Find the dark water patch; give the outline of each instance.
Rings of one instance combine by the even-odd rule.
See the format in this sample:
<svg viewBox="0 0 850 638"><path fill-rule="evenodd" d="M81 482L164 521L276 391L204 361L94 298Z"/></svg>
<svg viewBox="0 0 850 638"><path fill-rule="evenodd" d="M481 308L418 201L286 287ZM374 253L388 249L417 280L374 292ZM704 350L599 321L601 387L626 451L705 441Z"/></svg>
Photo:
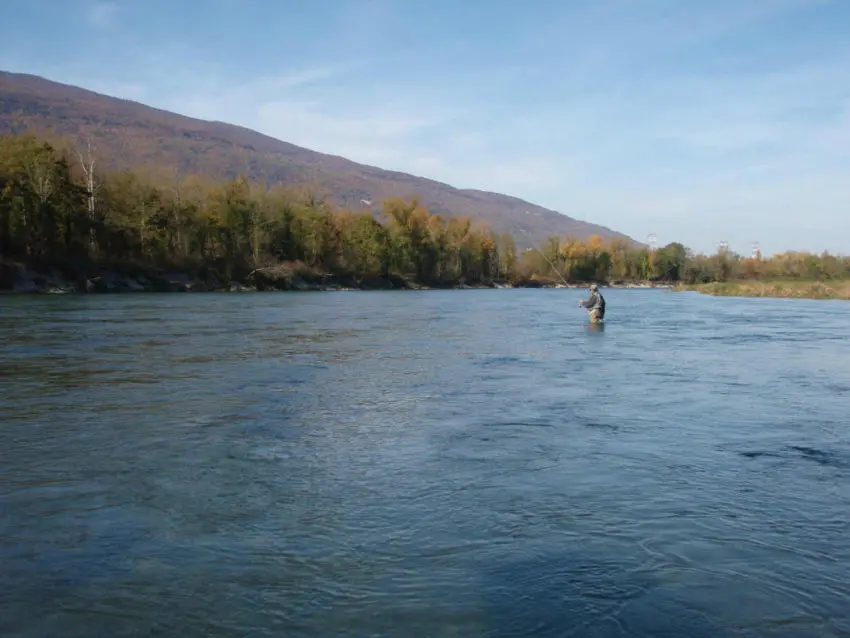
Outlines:
<svg viewBox="0 0 850 638"><path fill-rule="evenodd" d="M806 446L801 446L793 445L789 449L798 453L804 458L812 461L824 466L845 469L850 468L850 452L829 451Z"/></svg>
<svg viewBox="0 0 850 638"><path fill-rule="evenodd" d="M572 551L539 548L539 557L522 560L504 560L485 570L489 581L483 589L488 592L488 628L479 635L498 637L517 636L625 636L630 635L659 636L722 636L726 633L704 613L676 599L674 591L667 589L652 577L652 570L635 560L629 560L629 548L623 547L617 558L598 554L576 542L566 544Z"/></svg>
<svg viewBox="0 0 850 638"><path fill-rule="evenodd" d="M156 339L152 338L140 338L140 339L133 341L132 348L166 348L173 345L173 341L169 340Z"/></svg>
<svg viewBox="0 0 850 638"><path fill-rule="evenodd" d="M524 364L533 363L534 360L514 355L504 355L502 356L480 357L479 356L478 365L485 367L494 366L509 366L513 364Z"/></svg>
<svg viewBox="0 0 850 638"><path fill-rule="evenodd" d="M769 451L742 451L738 453L743 457L752 459L763 458L782 458L782 455L778 453Z"/></svg>
<svg viewBox="0 0 850 638"><path fill-rule="evenodd" d="M850 469L850 452L842 450L825 450L802 445L792 445L770 450L743 450L736 452L742 457L755 460L762 459L783 461L786 466L792 461L802 461L811 462L824 467L843 470Z"/></svg>
<svg viewBox="0 0 850 638"><path fill-rule="evenodd" d="M706 342L732 346L741 345L747 345L763 343L767 343L779 340L781 339L775 335L769 334L729 334L725 335L714 335L701 337ZM789 340L787 334L784 340Z"/></svg>
<svg viewBox="0 0 850 638"><path fill-rule="evenodd" d="M832 383L824 383L824 390L830 393L833 393L839 395L843 395L850 394L850 385L846 384ZM847 421L850 422L850 415L848 415Z"/></svg>
<svg viewBox="0 0 850 638"><path fill-rule="evenodd" d="M550 428L554 427L554 423L539 421L512 421L494 421L481 423L481 426L487 428Z"/></svg>
<svg viewBox="0 0 850 638"><path fill-rule="evenodd" d="M605 430L613 432L618 432L621 428L621 426L617 424L604 422L595 422L591 421L589 422L582 422L581 424L585 427L593 429Z"/></svg>

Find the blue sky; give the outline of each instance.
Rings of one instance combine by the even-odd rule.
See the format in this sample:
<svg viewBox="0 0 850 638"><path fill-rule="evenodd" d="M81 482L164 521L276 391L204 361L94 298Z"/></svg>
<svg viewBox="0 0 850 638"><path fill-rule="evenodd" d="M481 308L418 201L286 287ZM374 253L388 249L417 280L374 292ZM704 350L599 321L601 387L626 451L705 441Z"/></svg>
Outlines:
<svg viewBox="0 0 850 638"><path fill-rule="evenodd" d="M306 2L261 0L145 1L6 0L0 30L0 69L32 73L193 116L239 124L309 148L466 187L509 193L581 219L604 224L642 240L654 232L660 245L677 239L699 251L713 251L724 238L732 249L748 253L755 239L766 254L793 249L850 253L850 3L846 0L596 0L592 2L491 0L326 0Z"/></svg>

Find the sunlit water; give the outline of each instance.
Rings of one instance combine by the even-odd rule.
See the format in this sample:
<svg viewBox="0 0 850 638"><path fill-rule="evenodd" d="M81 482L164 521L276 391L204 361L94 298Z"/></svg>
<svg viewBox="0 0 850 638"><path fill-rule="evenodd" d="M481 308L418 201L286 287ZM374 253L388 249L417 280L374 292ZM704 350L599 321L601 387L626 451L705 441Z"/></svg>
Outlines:
<svg viewBox="0 0 850 638"><path fill-rule="evenodd" d="M848 636L850 629L850 304L839 302L727 299L659 291L609 291L605 330L592 332L578 303L582 290L497 290L491 291L0 297L0 635L7 636L634 636Z"/></svg>

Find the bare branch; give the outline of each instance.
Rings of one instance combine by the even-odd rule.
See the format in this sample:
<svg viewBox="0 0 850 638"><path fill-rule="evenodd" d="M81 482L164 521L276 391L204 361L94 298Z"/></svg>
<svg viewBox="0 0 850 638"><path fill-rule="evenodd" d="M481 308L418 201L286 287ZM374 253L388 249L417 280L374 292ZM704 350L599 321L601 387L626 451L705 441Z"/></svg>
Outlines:
<svg viewBox="0 0 850 638"><path fill-rule="evenodd" d="M78 147L76 150L85 178L88 195L88 213L91 226L90 229L90 244L93 251L96 244L96 232L94 224L96 216L96 194L98 186L95 176L95 147L90 136L87 136L85 157Z"/></svg>

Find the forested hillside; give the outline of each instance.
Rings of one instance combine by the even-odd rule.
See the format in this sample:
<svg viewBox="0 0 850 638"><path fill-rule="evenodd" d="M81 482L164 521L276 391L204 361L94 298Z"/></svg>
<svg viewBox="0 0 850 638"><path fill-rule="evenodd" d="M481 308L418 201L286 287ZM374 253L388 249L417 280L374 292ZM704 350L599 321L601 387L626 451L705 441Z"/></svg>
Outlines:
<svg viewBox="0 0 850 638"><path fill-rule="evenodd" d="M379 213L383 201L391 198L416 199L431 212L443 215L461 215L490 225L495 232L511 234L521 248L535 246L551 235L571 235L585 240L595 233L606 239L623 239L635 244L631 238L606 227L573 218L509 195L458 188L430 179L352 162L344 158L320 153L281 141L242 127L191 118L30 75L0 72L0 133L33 133L51 138L54 143L69 143L79 148L93 142L93 157L101 171L126 170L163 179L198 177L219 183L241 175L256 184L291 187L308 186L337 207Z"/></svg>

